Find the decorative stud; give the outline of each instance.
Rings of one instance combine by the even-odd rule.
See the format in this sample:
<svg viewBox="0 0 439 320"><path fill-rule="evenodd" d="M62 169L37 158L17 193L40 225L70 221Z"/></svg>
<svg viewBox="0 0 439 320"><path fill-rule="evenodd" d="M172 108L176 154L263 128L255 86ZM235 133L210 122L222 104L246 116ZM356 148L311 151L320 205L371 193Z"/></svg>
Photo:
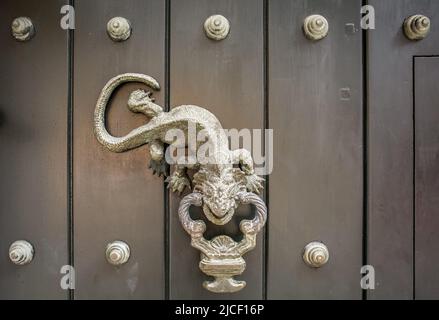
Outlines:
<svg viewBox="0 0 439 320"><path fill-rule="evenodd" d="M321 267L328 262L329 258L329 253L328 249L325 244L315 241L308 244L307 244L305 248L304 247L303 258L304 262L309 266L314 268L318 268Z"/></svg>
<svg viewBox="0 0 439 320"><path fill-rule="evenodd" d="M130 256L130 249L127 243L126 243L122 241L116 241L109 243L106 248L106 258L109 263L113 265L121 265L125 264L128 260Z"/></svg>
<svg viewBox="0 0 439 320"><path fill-rule="evenodd" d="M28 242L24 240L19 240L12 243L9 249L9 257L11 261L12 262L17 265L23 265L28 264L32 261L34 254L34 250L32 245Z"/></svg>
<svg viewBox="0 0 439 320"><path fill-rule="evenodd" d="M429 18L423 15L413 15L405 19L403 26L404 32L406 37L411 40L420 40L426 37L430 31L430 27L431 23Z"/></svg>
<svg viewBox="0 0 439 320"><path fill-rule="evenodd" d="M303 25L303 30L306 37L310 40L316 41L321 39L327 36L329 30L329 26L328 22L325 17L315 14L309 16L305 18Z"/></svg>
<svg viewBox="0 0 439 320"><path fill-rule="evenodd" d="M230 25L228 19L221 15L212 15L205 20L204 27L205 31L208 38L219 41L225 39L229 33L230 29Z"/></svg>
<svg viewBox="0 0 439 320"><path fill-rule="evenodd" d="M130 37L131 33L131 25L129 21L125 18L121 17L113 17L107 24L107 32L110 37L113 41L119 42L127 40Z"/></svg>
<svg viewBox="0 0 439 320"><path fill-rule="evenodd" d="M13 21L11 25L11 29L13 37L17 40L22 42L30 40L34 35L35 33L35 29L33 24L30 18L26 17L18 17L13 20Z"/></svg>

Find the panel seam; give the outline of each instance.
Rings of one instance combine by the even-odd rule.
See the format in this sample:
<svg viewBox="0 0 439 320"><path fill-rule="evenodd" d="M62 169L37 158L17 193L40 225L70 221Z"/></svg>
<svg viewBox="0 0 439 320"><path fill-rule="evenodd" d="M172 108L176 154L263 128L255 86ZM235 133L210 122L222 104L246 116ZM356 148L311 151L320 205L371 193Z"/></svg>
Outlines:
<svg viewBox="0 0 439 320"><path fill-rule="evenodd" d="M171 273L170 262L171 258L170 251L170 207L169 200L170 202L169 190L166 186L166 182L163 182L164 206L164 248L165 280L165 291L164 289L165 300L170 300L170 271ZM165 0L165 41L164 45L165 55L165 61L164 90L165 88L164 97L165 112L170 110L170 24L171 0ZM168 165L166 175L169 176L169 167Z"/></svg>
<svg viewBox="0 0 439 320"><path fill-rule="evenodd" d="M416 252L415 248L416 242L416 121L416 116L415 99L416 95L415 86L415 66L416 56L412 56L412 119L413 123L412 130L413 147L412 152L413 165L412 180L412 191L413 195L412 210L413 217L412 226L412 278L413 295L411 299L416 300L416 274L415 270L416 262L415 256Z"/></svg>
<svg viewBox="0 0 439 320"><path fill-rule="evenodd" d="M67 223L68 233L67 237L68 261L69 266L74 267L74 224L73 201L73 122L73 110L74 98L73 94L74 86L73 82L74 76L74 29L69 28L67 34L67 63L68 67L67 74L68 72L67 105ZM68 289L68 300L75 300L74 289ZM69 0L68 4L74 8L75 1L73 0Z"/></svg>
<svg viewBox="0 0 439 320"><path fill-rule="evenodd" d="M268 61L268 53L269 30L268 19L269 9L268 0L263 0L263 85L264 99L263 103L264 107L264 119L263 121L264 129L267 130L269 125L269 96ZM263 299L267 300L268 295L267 288L268 269L269 245L269 232L268 228L269 224L269 215L267 215L266 225L264 230L262 254L263 258L262 283L263 289ZM267 208L269 208L269 175L266 175L265 179L265 191L264 195ZM266 143L270 143L265 140L265 133L264 131L263 147L264 153L266 156L267 148ZM270 159L269 155L268 159Z"/></svg>
<svg viewBox="0 0 439 320"><path fill-rule="evenodd" d="M363 128L362 132L363 136L363 208L362 231L363 235L362 240L362 264L363 266L368 264L368 217L368 208L369 194L368 190L369 186L368 174L369 170L368 165L368 160L369 150L368 145L369 141L368 136L369 132L368 119L369 121L368 114L369 109L368 100L369 89L368 84L368 70L369 66L368 61L368 45L369 37L367 29L362 29L362 83L363 97L362 101L363 117ZM368 291L362 288L362 300L368 300ZM368 5L370 1L364 0L362 2L362 6Z"/></svg>

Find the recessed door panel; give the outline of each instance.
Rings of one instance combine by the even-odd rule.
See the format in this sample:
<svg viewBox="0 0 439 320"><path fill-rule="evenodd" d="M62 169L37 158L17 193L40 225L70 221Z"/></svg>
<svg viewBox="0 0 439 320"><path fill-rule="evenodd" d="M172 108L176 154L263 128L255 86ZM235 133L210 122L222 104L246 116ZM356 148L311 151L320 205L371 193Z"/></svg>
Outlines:
<svg viewBox="0 0 439 320"><path fill-rule="evenodd" d="M437 271L439 263L439 253L437 249L439 241L439 134L438 126L439 120L439 57L416 57L414 63L415 127L415 233L415 262L414 266L415 288L415 299L439 299L439 277Z"/></svg>
<svg viewBox="0 0 439 320"><path fill-rule="evenodd" d="M263 1L246 0L242 1L171 0L170 104L171 108L183 104L191 104L201 106L212 112L226 129L235 128L239 130L243 128L256 129L263 128L264 105L263 64ZM238 299L249 298L258 299L262 298L263 260L262 236L258 235L257 248L245 255L247 266L245 272L238 278L247 282L246 287L236 294L214 294L203 288L202 283L207 278L198 268L199 252L190 246L190 238L181 226L177 213L180 197L172 193L170 200L170 299ZM239 221L245 217L250 217L255 213L248 207L242 206L231 221L222 227L207 223L207 237L223 234L236 238L240 236ZM225 39L218 41L207 38L203 26L206 19L213 14L221 14L229 20L230 32ZM202 212L194 210L193 215L202 218Z"/></svg>
<svg viewBox="0 0 439 320"><path fill-rule="evenodd" d="M363 177L362 104L362 37L359 24L361 1L279 1L269 1L269 63L268 67L269 101L269 127L274 129L273 156L273 172L269 178L269 208L267 298L272 299L338 299L342 298L361 299L360 270L362 262ZM324 242L329 252L329 262L320 268L313 268L306 265L302 257L305 246L312 241ZM306 38L303 31L303 23L306 17L313 14L320 14L328 21L329 31L325 38L315 41Z"/></svg>
<svg viewBox="0 0 439 320"><path fill-rule="evenodd" d="M69 293L60 287L61 275L60 270L62 266L68 264L67 181L67 85L68 81L67 48L67 32L60 28L60 10L65 1L49 0L42 6L39 2L15 1L2 1L0 12L0 45L1 49L0 70L0 177L0 299L66 299ZM26 240L34 246L34 258L30 264L21 266L13 265L9 259L8 250L10 244L17 240ZM13 19L21 16L30 17L36 31L34 37L26 42L19 42L11 36L11 26Z"/></svg>
<svg viewBox="0 0 439 320"><path fill-rule="evenodd" d="M76 14L76 23L74 51L74 152L74 186L73 190L74 208L74 259L77 279L75 299L103 299L114 298L125 299L148 298L160 299L164 297L164 204L163 181L148 169L149 155L147 146L124 153L112 153L98 143L93 132L93 117L95 105L101 90L110 78L122 73L131 72L148 74L158 80L163 88L164 80L165 8L164 1L157 0L145 1L140 0L120 1L79 1L75 2ZM123 86L112 95L107 114L107 124L111 133L115 135L123 135L148 121L143 115L131 113L126 107L130 91L145 87L140 84L132 83ZM119 266L110 265L105 258L106 244L116 240L126 241L130 248L130 257L126 264ZM107 34L107 21L118 16L126 18L131 24L133 34L125 41L115 42ZM164 102L164 90L153 93L159 104Z"/></svg>

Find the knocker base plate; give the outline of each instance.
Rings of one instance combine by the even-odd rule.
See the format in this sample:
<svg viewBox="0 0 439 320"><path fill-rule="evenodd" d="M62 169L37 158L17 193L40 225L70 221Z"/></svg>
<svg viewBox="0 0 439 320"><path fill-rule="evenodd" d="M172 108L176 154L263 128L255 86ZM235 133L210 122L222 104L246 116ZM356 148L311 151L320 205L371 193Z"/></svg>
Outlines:
<svg viewBox="0 0 439 320"><path fill-rule="evenodd" d="M243 281L238 281L232 278L224 278L216 277L214 281L204 281L203 283L203 287L209 291L216 293L233 293L239 291L245 287L247 282Z"/></svg>
<svg viewBox="0 0 439 320"><path fill-rule="evenodd" d="M183 227L188 232L191 237L191 246L201 251L199 267L204 274L214 277L214 281L205 281L202 286L211 292L220 293L230 293L239 291L247 285L245 281L236 280L232 277L242 274L246 267L246 263L242 256L255 247L257 234L266 222L266 207L263 201L256 194L245 192L241 192L237 194L237 201L240 203L250 203L254 205L256 209L255 217L251 220L242 220L240 224L240 229L244 236L239 242L235 242L231 237L224 235L217 236L211 240L205 239L203 235L206 228L205 223L201 220L192 220L189 214L189 209L191 205L202 206L202 194L197 193L193 193L186 196L181 200L179 210L179 217Z"/></svg>
<svg viewBox="0 0 439 320"><path fill-rule="evenodd" d="M238 244L228 236L222 235L212 239L209 243L212 248L218 253L213 257L201 253L201 260L199 264L200 269L206 274L215 278L214 281L207 281L203 282L203 287L212 292L218 293L239 291L245 287L246 282L233 279L233 276L242 274L246 267L245 261L236 249Z"/></svg>

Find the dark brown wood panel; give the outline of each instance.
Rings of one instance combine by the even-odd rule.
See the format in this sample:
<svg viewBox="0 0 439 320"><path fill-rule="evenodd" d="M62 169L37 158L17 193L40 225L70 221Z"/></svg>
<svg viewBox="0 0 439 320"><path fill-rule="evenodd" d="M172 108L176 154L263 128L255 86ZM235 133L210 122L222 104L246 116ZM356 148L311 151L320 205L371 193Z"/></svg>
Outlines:
<svg viewBox="0 0 439 320"><path fill-rule="evenodd" d="M231 0L221 1L193 0L182 1L171 0L171 35L170 102L172 107L184 104L192 104L201 106L214 113L222 123L224 128L263 128L263 1L246 0L236 1ZM171 194L170 212L170 299L218 299L225 298L258 299L262 298L263 261L262 232L258 237L257 248L245 255L247 269L240 278L247 282L247 286L239 293L229 294L213 294L203 288L202 283L207 277L199 269L199 252L190 246L190 237L181 227L177 214L179 197ZM222 14L230 21L231 31L224 41L214 41L207 38L203 28L204 20L213 14ZM252 216L252 211L247 207L242 207L238 211L232 221L222 227L208 223L206 236L210 238L223 233L233 237L239 237L238 223L242 218ZM193 215L201 217L201 212L197 211Z"/></svg>
<svg viewBox="0 0 439 320"><path fill-rule="evenodd" d="M111 153L98 143L93 133L93 114L96 101L102 88L111 77L127 72L145 73L157 79L160 84L164 85L165 2L161 0L97 1L75 0L76 12L74 79L74 213L75 264L77 282L75 296L80 299L97 298L118 298L122 299L145 298L164 298L164 204L163 181L148 169L149 154L147 146L121 154ZM122 135L148 121L143 115L130 113L126 107L129 92L143 86L139 84L127 84L116 92L109 106L108 123L110 132L115 135ZM131 256L126 265L116 267L109 265L105 258L105 246L113 240L123 240L131 246ZM131 37L125 42L114 43L106 34L106 23L114 16L121 16L130 20L133 30ZM163 104L164 92L154 93L158 103Z"/></svg>
<svg viewBox="0 0 439 320"><path fill-rule="evenodd" d="M269 2L269 126L274 130L273 155L273 171L269 180L269 224L267 294L268 299L361 299L360 270L362 262L362 167L363 144L362 139L362 37L359 29L361 0L329 1L275 0ZM308 242L320 240L327 245L330 255L329 263L320 269L309 268L302 260L303 249ZM303 21L309 14L322 14L329 22L329 35L321 41L313 42L306 39L302 30ZM347 24L355 24L355 32L350 28Z"/></svg>
<svg viewBox="0 0 439 320"><path fill-rule="evenodd" d="M0 299L67 299L68 293L60 287L60 268L68 263L67 234L67 84L68 77L67 56L67 33L60 28L60 8L66 1L49 0L43 3L28 1L8 1L1 2L0 17L0 45L1 49L0 70L0 143L2 150L0 154L0 268ZM13 265L8 259L8 248L12 242L21 239L26 240L33 244L35 251L34 259L31 264L24 266ZM13 19L20 16L29 16L36 27L36 35L31 41L24 43L17 42L11 35L11 24Z"/></svg>
<svg viewBox="0 0 439 320"><path fill-rule="evenodd" d="M368 91L368 221L367 262L375 268L376 281L375 290L369 292L369 299L413 299L413 250L413 209L414 205L413 172L413 56L418 55L433 55L439 53L439 2L426 0L411 1L407 0L374 0L368 2L375 7L376 17L376 29L368 32L368 77L367 81ZM404 18L414 14L426 14L431 20L431 31L428 37L421 41L410 41L404 35L402 28Z"/></svg>
<svg viewBox="0 0 439 320"><path fill-rule="evenodd" d="M439 217L438 213L439 203L439 132L438 128L439 120L439 57L416 57L414 66L415 106L415 227L415 299L439 299L439 276L437 269L439 262L439 252L437 248L439 241Z"/></svg>

